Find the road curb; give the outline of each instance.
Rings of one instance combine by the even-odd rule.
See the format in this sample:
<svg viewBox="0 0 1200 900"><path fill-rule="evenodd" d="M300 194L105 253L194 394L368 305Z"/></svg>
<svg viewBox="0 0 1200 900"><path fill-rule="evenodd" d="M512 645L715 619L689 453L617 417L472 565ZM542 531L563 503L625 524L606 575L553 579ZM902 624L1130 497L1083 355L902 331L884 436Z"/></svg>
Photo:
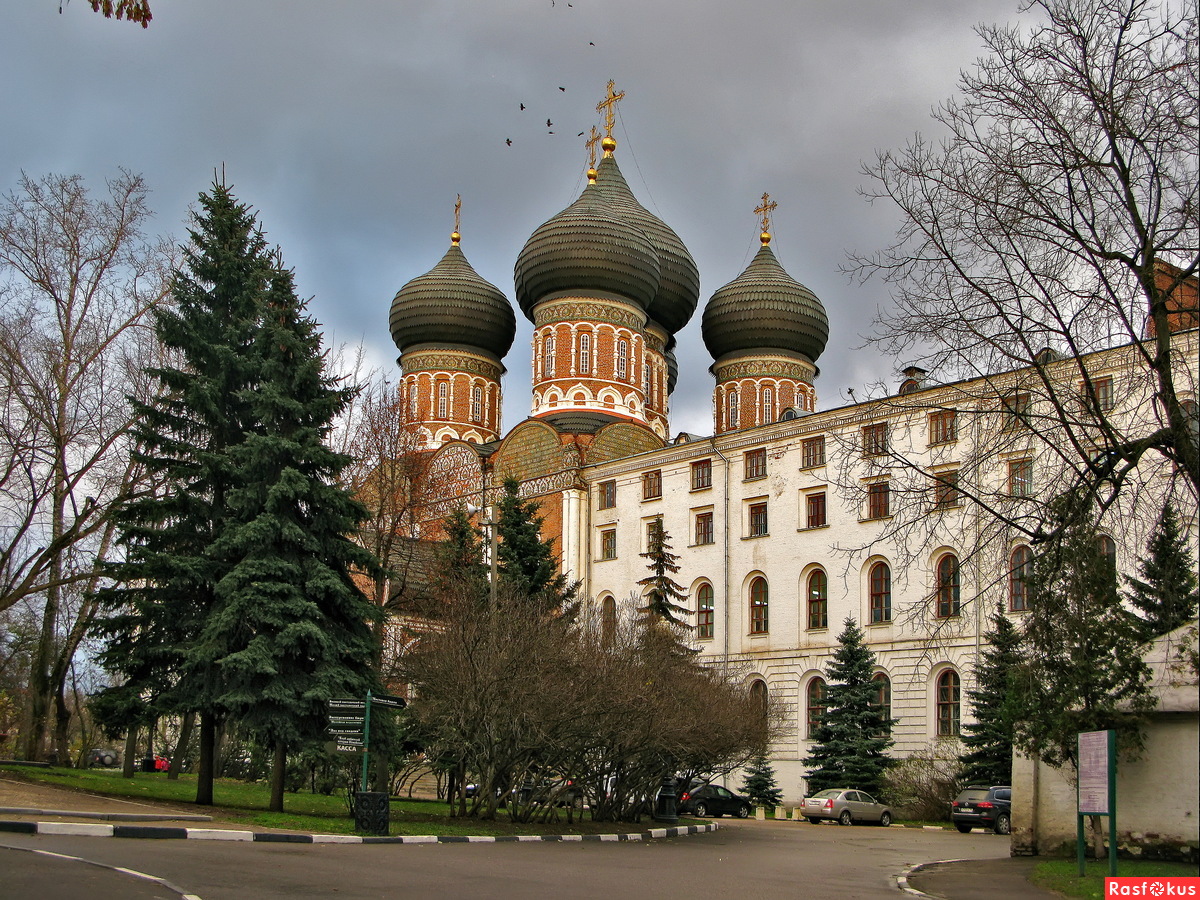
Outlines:
<svg viewBox="0 0 1200 900"><path fill-rule="evenodd" d="M911 886L908 881L909 876L925 869L950 863L967 862L967 859L948 859L917 864L908 868L905 872L897 877L897 885L899 889L911 895L929 898L936 900L935 896L922 891Z"/></svg>
<svg viewBox="0 0 1200 900"><path fill-rule="evenodd" d="M309 833L270 832L224 829L52 822L0 821L0 832L31 834L129 838L134 839L180 839L315 844L402 844L461 843L556 842L620 842L641 841L714 832L720 827L717 823L662 828L630 833L571 835L512 835L490 836L429 835L367 836Z"/></svg>

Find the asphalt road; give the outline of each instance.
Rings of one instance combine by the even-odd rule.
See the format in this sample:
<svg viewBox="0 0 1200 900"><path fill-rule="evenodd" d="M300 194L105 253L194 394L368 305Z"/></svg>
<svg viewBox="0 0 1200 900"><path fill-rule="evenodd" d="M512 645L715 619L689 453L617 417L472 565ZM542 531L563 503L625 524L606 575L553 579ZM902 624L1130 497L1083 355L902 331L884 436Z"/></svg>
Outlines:
<svg viewBox="0 0 1200 900"><path fill-rule="evenodd" d="M914 864L944 859L1008 857L1009 839L990 834L910 829L726 820L717 833L643 842L534 843L409 845L304 845L155 840L0 834L0 891L0 898L19 900L127 900L187 895L205 900L302 900L306 898L505 898L599 898L603 900L631 900L692 897L836 900L901 897L895 878ZM106 866L127 868L162 878L169 887L140 881L78 862L40 857L6 848L36 848L66 854Z"/></svg>

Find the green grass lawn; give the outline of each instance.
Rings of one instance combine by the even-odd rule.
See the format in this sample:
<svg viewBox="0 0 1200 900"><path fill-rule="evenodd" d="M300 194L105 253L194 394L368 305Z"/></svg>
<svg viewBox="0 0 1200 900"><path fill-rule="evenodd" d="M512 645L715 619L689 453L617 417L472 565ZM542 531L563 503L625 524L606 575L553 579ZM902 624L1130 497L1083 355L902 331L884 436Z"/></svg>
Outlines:
<svg viewBox="0 0 1200 900"><path fill-rule="evenodd" d="M1038 862L1033 871L1032 880L1039 885L1070 897L1091 898L1098 900L1104 897L1104 880L1109 872L1108 860L1086 862L1086 873L1082 878L1078 876L1078 864L1076 860L1055 859ZM1200 867L1190 864L1155 861L1119 859L1117 866L1117 876L1200 876Z"/></svg>
<svg viewBox="0 0 1200 900"><path fill-rule="evenodd" d="M214 786L214 807L194 807L197 814L206 814L250 828L254 826L320 833L355 834L343 797L300 792L284 794L284 813L269 813L269 785L218 778ZM556 811L559 817L547 823L518 824L507 821L502 810L495 822L449 817L445 802L393 798L391 805L391 835L428 834L459 835L580 834L634 832L660 826L646 819L641 823L593 823L576 812L574 824L567 825L565 810ZM196 776L184 775L172 782L162 773L139 773L127 780L117 770L17 767L2 767L6 775L69 789L111 796L192 804L196 794Z"/></svg>

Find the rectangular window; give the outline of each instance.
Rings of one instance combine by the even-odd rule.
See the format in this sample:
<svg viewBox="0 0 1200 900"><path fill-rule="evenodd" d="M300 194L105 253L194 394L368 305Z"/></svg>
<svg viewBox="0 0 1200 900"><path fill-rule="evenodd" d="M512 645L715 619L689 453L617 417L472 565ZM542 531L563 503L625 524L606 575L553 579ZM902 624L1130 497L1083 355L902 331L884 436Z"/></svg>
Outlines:
<svg viewBox="0 0 1200 900"><path fill-rule="evenodd" d="M1112 411L1114 404L1113 379L1110 375L1093 379L1082 386L1085 398L1099 411L1104 412Z"/></svg>
<svg viewBox="0 0 1200 900"><path fill-rule="evenodd" d="M696 513L695 522L695 538L694 543L697 545L710 544L714 543L715 538L714 534L713 515L711 511Z"/></svg>
<svg viewBox="0 0 1200 900"><path fill-rule="evenodd" d="M744 457L744 478L747 480L758 479L766 477L767 471L767 450L765 448L745 452Z"/></svg>
<svg viewBox="0 0 1200 900"><path fill-rule="evenodd" d="M885 455L888 451L888 427L886 422L864 426L861 431L862 441L862 451L864 456L878 456Z"/></svg>
<svg viewBox="0 0 1200 900"><path fill-rule="evenodd" d="M825 465L825 440L824 435L802 440L802 467L809 468Z"/></svg>
<svg viewBox="0 0 1200 900"><path fill-rule="evenodd" d="M955 470L933 474L935 479L934 488L934 509L947 509L961 506L961 495L959 489L959 472Z"/></svg>
<svg viewBox="0 0 1200 900"><path fill-rule="evenodd" d="M1014 497L1033 497L1033 465L1032 460L1011 460L1008 465L1008 482L1009 494Z"/></svg>
<svg viewBox="0 0 1200 900"><path fill-rule="evenodd" d="M643 474L642 480L643 494L643 500L647 500L660 498L662 494L662 489L661 470L653 470Z"/></svg>
<svg viewBox="0 0 1200 900"><path fill-rule="evenodd" d="M938 410L929 415L929 444L933 445L949 443L957 440L956 410Z"/></svg>
<svg viewBox="0 0 1200 900"><path fill-rule="evenodd" d="M609 560L617 558L616 529L606 529L601 532L601 552L600 556L602 560Z"/></svg>
<svg viewBox="0 0 1200 900"><path fill-rule="evenodd" d="M598 509L609 509L615 507L616 503L616 485L615 480L608 480L598 484Z"/></svg>
<svg viewBox="0 0 1200 900"><path fill-rule="evenodd" d="M867 486L867 519L882 519L890 516L890 486L886 481L872 483Z"/></svg>
<svg viewBox="0 0 1200 900"><path fill-rule="evenodd" d="M813 528L825 526L827 521L826 492L819 492L806 494L806 527Z"/></svg>
<svg viewBox="0 0 1200 900"><path fill-rule="evenodd" d="M1015 392L1003 399L1004 421L1002 426L1006 429L1016 429L1027 422L1032 399L1028 392Z"/></svg>
<svg viewBox="0 0 1200 900"><path fill-rule="evenodd" d="M706 459L696 461L691 464L691 490L698 490L710 488L712 483L712 468L710 459Z"/></svg>
<svg viewBox="0 0 1200 900"><path fill-rule="evenodd" d="M753 503L749 507L749 533L751 537L764 536L768 534L768 527L767 506L767 502Z"/></svg>

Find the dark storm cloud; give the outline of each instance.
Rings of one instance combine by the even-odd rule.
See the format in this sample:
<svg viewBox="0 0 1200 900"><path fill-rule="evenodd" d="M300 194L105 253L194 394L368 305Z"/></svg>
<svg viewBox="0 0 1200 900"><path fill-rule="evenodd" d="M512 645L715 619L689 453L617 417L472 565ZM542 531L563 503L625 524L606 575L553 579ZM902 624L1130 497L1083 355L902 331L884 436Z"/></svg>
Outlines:
<svg viewBox="0 0 1200 900"><path fill-rule="evenodd" d="M477 270L511 297L514 259L533 228L574 200L582 186L586 156L578 134L597 122L595 107L610 77L626 92L617 126L618 160L638 199L677 231L696 259L702 276L702 300L739 273L757 248L756 203L764 190L779 202L773 246L786 268L824 300L832 329L817 386L821 406L836 406L848 388L891 377L899 363L854 352L876 308L888 302L885 284L852 285L837 271L848 249L872 249L887 242L896 226L892 211L857 197L861 162L931 126L928 110L952 93L959 73L980 51L973 24L1016 19L1016 0L769 0L755 4L632 0L477 2L157 0L150 29L101 19L80 0L59 9L54 0L30 0L8 10L0 46L1 187L12 187L20 173L82 173L95 187L122 166L146 175L162 231L181 235L187 207L223 164L238 197L256 207L272 241L280 244L315 315L339 342L365 341L375 363L391 365L396 353L387 333L387 307L400 284L432 267L447 247L456 193L463 195L463 249ZM699 339L699 312L679 337L680 383L672 402L672 429L711 432L709 359ZM505 423L515 425L528 411L529 326L523 319L507 363Z"/></svg>

